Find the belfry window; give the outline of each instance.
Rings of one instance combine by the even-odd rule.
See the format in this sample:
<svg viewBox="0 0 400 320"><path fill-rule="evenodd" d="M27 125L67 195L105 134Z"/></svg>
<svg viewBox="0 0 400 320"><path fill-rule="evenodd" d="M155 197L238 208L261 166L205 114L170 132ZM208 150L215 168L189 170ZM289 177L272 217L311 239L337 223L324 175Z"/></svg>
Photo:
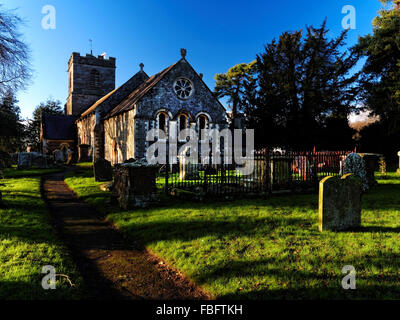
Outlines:
<svg viewBox="0 0 400 320"><path fill-rule="evenodd" d="M90 82L89 80L90 87L95 88L99 88L100 86L100 74L98 70L92 70L90 73Z"/></svg>

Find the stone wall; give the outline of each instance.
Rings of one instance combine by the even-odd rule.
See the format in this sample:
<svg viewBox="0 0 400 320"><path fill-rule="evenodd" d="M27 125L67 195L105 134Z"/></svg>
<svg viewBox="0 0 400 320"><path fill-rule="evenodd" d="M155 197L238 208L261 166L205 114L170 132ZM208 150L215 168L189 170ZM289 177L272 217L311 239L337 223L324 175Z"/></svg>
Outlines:
<svg viewBox="0 0 400 320"><path fill-rule="evenodd" d="M105 158L113 164L121 163L128 159L133 158L140 158L135 156L135 143L134 139L135 135L135 131L134 110L130 111L104 121L104 125L105 143L104 147L105 151ZM118 150L115 153L115 147Z"/></svg>
<svg viewBox="0 0 400 320"><path fill-rule="evenodd" d="M164 77L161 81L156 84L138 103L137 108L137 117L142 118L155 119L156 112L161 109L165 109L175 117L183 110L189 113L192 122L196 122L196 116L202 112L208 113L211 117L211 122L225 124L225 109L218 102L197 73L193 69L185 59L178 62ZM175 80L180 77L184 77L192 81L194 87L194 91L191 97L186 100L179 99L174 92L173 85Z"/></svg>
<svg viewBox="0 0 400 320"><path fill-rule="evenodd" d="M78 141L78 146L83 144L88 145L90 146L89 151L89 156L92 157L93 155L94 136L95 118L95 114L92 114L88 116L81 119L77 121Z"/></svg>

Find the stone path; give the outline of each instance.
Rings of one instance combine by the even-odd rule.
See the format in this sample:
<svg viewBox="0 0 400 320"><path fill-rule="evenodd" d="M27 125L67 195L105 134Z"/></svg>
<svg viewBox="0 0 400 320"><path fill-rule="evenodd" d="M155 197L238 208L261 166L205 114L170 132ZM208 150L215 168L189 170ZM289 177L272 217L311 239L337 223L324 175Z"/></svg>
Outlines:
<svg viewBox="0 0 400 320"><path fill-rule="evenodd" d="M87 286L89 299L208 299L206 295L183 276L143 249L133 247L113 225L101 218L95 210L79 199L65 183L63 173L57 173L43 177L43 194L51 211L55 227L60 237L66 244L72 253L73 258L78 266Z"/></svg>

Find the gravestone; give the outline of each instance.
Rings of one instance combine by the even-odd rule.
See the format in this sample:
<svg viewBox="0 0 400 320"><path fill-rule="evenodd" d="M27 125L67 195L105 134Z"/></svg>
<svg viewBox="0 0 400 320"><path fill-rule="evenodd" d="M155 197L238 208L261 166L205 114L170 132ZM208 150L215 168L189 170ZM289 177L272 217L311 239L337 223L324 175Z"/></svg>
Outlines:
<svg viewBox="0 0 400 320"><path fill-rule="evenodd" d="M94 166L94 171L95 181L99 182L106 181L111 181L112 179L112 167L110 162L104 159L99 159L95 161Z"/></svg>
<svg viewBox="0 0 400 320"><path fill-rule="evenodd" d="M273 186L286 187L290 187L292 180L292 166L294 159L290 157L280 156L273 156L271 160L271 182Z"/></svg>
<svg viewBox="0 0 400 320"><path fill-rule="evenodd" d="M131 163L117 164L114 167L114 182L112 190L113 199L116 199L120 207L125 210L126 209L138 207L148 207L158 203L159 199L158 199L156 183L156 178L159 167L155 165L149 165L144 161L139 160Z"/></svg>
<svg viewBox="0 0 400 320"><path fill-rule="evenodd" d="M195 180L200 178L199 175L198 163L190 163L188 158L189 154L188 152L189 148L187 148L178 156L179 162L179 168L180 172L179 179L182 180Z"/></svg>
<svg viewBox="0 0 400 320"><path fill-rule="evenodd" d="M57 149L53 151L54 159L56 163L64 163L65 161L65 157L64 152L58 149Z"/></svg>
<svg viewBox="0 0 400 320"><path fill-rule="evenodd" d="M361 179L362 189L364 192L368 190L370 186L365 163L364 159L358 154L356 153L350 153L346 158L343 163L343 174L353 173L353 174L357 176Z"/></svg>
<svg viewBox="0 0 400 320"><path fill-rule="evenodd" d="M18 170L22 170L29 169L32 167L32 154L28 152L22 152L18 154L18 164L17 166Z"/></svg>
<svg viewBox="0 0 400 320"><path fill-rule="evenodd" d="M327 177L321 180L319 188L319 231L331 230L334 231L343 231L360 227L361 223L361 205L362 183L360 178L354 174L347 174L341 177Z"/></svg>
<svg viewBox="0 0 400 320"><path fill-rule="evenodd" d="M45 156L39 153L32 153L32 167L38 168L41 169L47 168L47 161Z"/></svg>

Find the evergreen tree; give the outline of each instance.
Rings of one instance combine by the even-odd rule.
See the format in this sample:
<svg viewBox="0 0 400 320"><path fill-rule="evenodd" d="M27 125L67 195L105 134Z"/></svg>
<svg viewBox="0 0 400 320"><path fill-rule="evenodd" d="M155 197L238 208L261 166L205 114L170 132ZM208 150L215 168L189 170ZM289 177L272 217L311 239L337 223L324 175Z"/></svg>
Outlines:
<svg viewBox="0 0 400 320"><path fill-rule="evenodd" d="M225 73L220 74L216 74L215 79L216 83L214 91L216 96L219 98L227 97L231 112L231 120L236 118L238 112L245 112L253 107L256 102L256 89L255 68L256 60L248 64L242 63L234 66Z"/></svg>
<svg viewBox="0 0 400 320"><path fill-rule="evenodd" d="M0 100L0 151L10 153L23 150L23 146L25 130L23 122L20 115L20 109L17 105L17 101L13 94L8 90Z"/></svg>
<svg viewBox="0 0 400 320"><path fill-rule="evenodd" d="M379 15L373 20L373 33L360 38L358 45L354 48L367 58L363 70L363 74L360 83L362 89L361 98L366 108L372 111L372 115L379 116L380 120L379 123L370 128L365 130L361 140L364 148L373 149L378 151L392 153L399 149L400 145L399 138L400 140L400 1L382 0L380 1L387 6L379 11ZM378 139L366 139L366 137L371 135L372 130L381 133ZM384 145L388 145L389 149L382 150ZM384 140L391 140L389 144L384 143ZM378 129L378 126L382 126L382 130Z"/></svg>
<svg viewBox="0 0 400 320"><path fill-rule="evenodd" d="M283 145L309 148L315 145L328 148L335 147L351 143L352 132L349 128L347 121L357 90L353 84L360 74L350 72L360 58L353 50L343 53L341 49L345 44L346 30L336 39L327 39L326 20L320 28L307 27L305 34L301 31L283 33L278 40L274 40L265 46L265 51L257 56L258 92L258 103L249 116L252 120L256 131L256 139L259 146L266 145ZM337 138L332 139L331 129L338 134ZM346 137L340 134L347 131Z"/></svg>

